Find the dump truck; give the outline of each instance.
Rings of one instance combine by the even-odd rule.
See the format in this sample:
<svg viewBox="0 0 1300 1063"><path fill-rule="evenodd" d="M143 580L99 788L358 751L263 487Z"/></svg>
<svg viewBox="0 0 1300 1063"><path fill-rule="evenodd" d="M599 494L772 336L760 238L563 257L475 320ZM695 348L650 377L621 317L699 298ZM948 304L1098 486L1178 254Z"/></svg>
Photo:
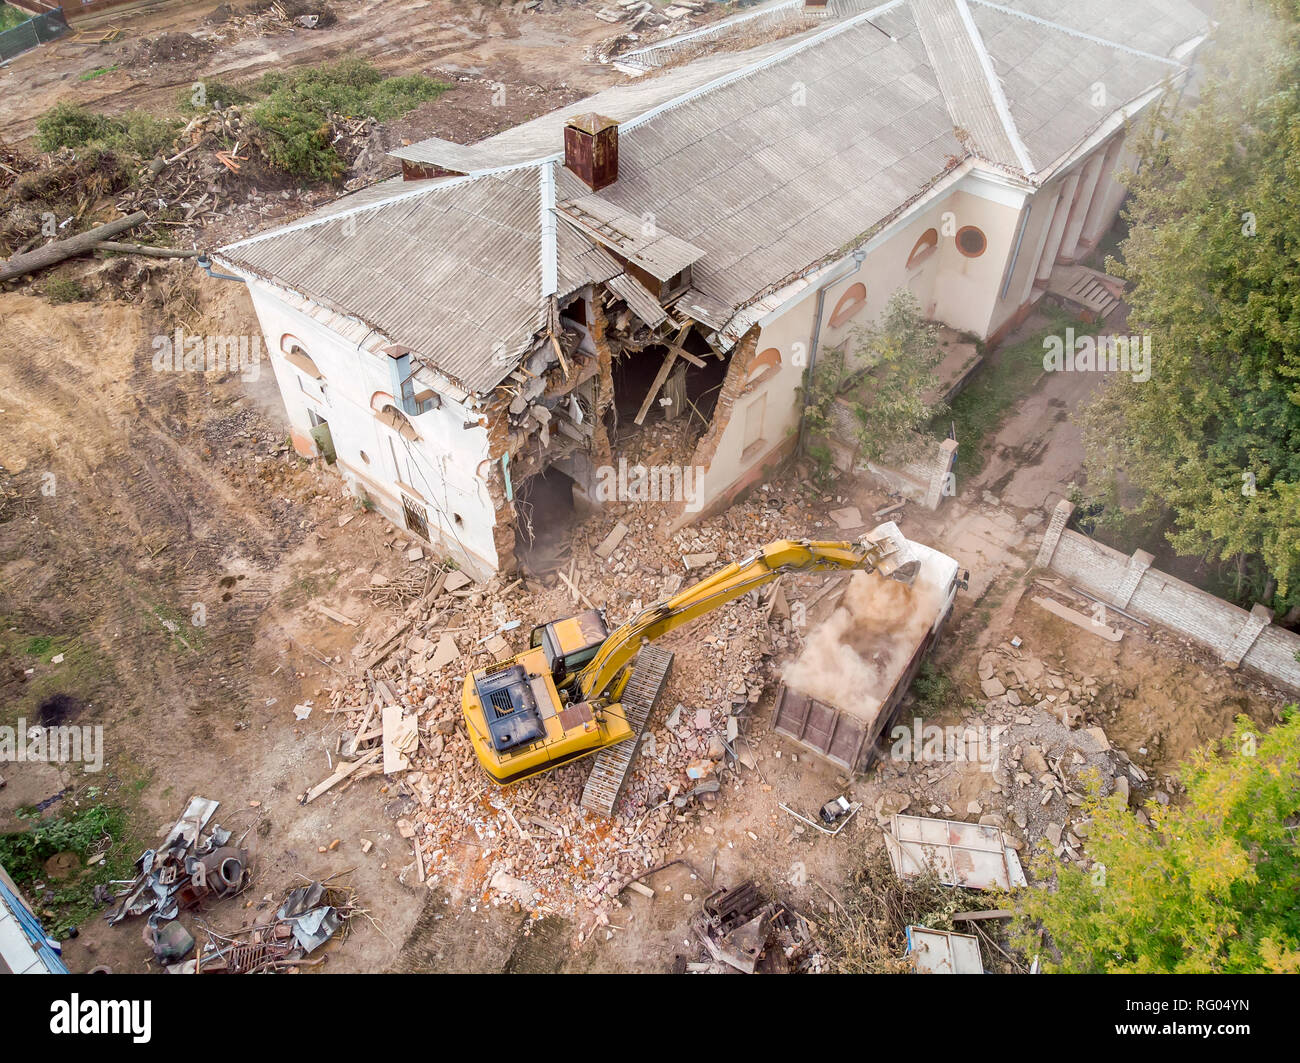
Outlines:
<svg viewBox="0 0 1300 1063"><path fill-rule="evenodd" d="M889 673L882 678L883 696L871 712L864 712L847 697L819 700L782 682L778 687L772 729L792 739L811 752L855 774L867 769L880 751L882 737L888 735L900 711L903 698L928 655L932 652L951 614L957 591L968 586L969 575L954 559L923 544L911 542L912 555L918 566L912 582L926 584L935 593L916 597L916 608L927 610L920 623L909 624L911 643L898 648L891 658Z"/></svg>
<svg viewBox="0 0 1300 1063"><path fill-rule="evenodd" d="M462 711L468 734L480 764L492 781L505 786L587 756L603 753L587 782L583 805L609 814L625 782L637 742L665 685L673 654L651 644L655 639L787 573L798 571L839 570L877 571L882 577L909 584L920 569L914 548L891 521L855 541L778 540L640 612L610 633L601 609L535 626L527 650L501 663L469 673L463 686Z"/></svg>

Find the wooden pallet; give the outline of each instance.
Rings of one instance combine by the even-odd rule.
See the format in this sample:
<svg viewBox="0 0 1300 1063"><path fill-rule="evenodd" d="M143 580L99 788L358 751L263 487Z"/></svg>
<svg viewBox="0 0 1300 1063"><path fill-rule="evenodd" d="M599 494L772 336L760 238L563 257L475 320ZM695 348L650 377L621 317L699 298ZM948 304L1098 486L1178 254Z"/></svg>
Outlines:
<svg viewBox="0 0 1300 1063"><path fill-rule="evenodd" d="M673 657L671 652L647 645L640 650L621 702L627 719L634 731L634 737L602 751L595 756L593 768L587 780L581 802L583 807L607 816L611 815L627 781L640 740L656 703L664 688Z"/></svg>

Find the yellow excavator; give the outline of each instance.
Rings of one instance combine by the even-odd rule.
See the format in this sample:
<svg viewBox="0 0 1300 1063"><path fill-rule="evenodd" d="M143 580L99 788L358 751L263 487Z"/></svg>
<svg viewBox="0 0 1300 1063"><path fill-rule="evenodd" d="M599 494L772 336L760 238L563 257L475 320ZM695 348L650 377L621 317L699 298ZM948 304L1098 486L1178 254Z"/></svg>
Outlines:
<svg viewBox="0 0 1300 1063"><path fill-rule="evenodd" d="M497 784L507 785L625 742L628 763L638 737L665 683L672 655L648 644L672 630L787 573L833 569L877 571L884 577L911 585L921 563L894 523L886 522L856 542L779 540L639 613L610 633L600 609L534 627L529 649L504 662L466 676L461 704L470 739L482 767ZM624 781L617 769L599 764L587 789L604 784L609 792L598 804L611 806ZM614 776L604 782L596 776L602 769Z"/></svg>

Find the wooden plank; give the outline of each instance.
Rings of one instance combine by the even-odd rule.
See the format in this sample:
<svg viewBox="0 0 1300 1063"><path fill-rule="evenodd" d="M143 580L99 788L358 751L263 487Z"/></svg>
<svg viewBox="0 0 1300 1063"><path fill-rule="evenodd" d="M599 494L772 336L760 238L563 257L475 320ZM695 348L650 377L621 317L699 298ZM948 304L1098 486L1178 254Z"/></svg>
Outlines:
<svg viewBox="0 0 1300 1063"><path fill-rule="evenodd" d="M648 413L650 408L666 380L676 361L679 348L670 348L644 399L639 411L634 420L634 424L641 425Z"/></svg>
<svg viewBox="0 0 1300 1063"><path fill-rule="evenodd" d="M378 702L378 698L372 698L367 708L360 725L351 745L350 754L354 756L358 753L359 745L367 731L369 725Z"/></svg>
<svg viewBox="0 0 1300 1063"><path fill-rule="evenodd" d="M379 664L391 654L400 640L412 626L414 618L407 620L399 626L395 633L381 645L363 666L363 670L369 671Z"/></svg>
<svg viewBox="0 0 1300 1063"><path fill-rule="evenodd" d="M330 776L308 791L302 803L310 803L347 778L360 768L376 760L382 751L378 748L371 751L361 758L341 766Z"/></svg>
<svg viewBox="0 0 1300 1063"><path fill-rule="evenodd" d="M599 557L607 560L629 532L628 526L621 521L616 524L614 528L594 550L595 554Z"/></svg>
<svg viewBox="0 0 1300 1063"><path fill-rule="evenodd" d="M680 358L697 367L702 368L706 365L705 361L692 353L679 346L674 346L673 349Z"/></svg>
<svg viewBox="0 0 1300 1063"><path fill-rule="evenodd" d="M408 758L393 744L398 728L402 722L402 711L401 706L386 702L382 709L384 773L387 775L406 770L409 766Z"/></svg>
<svg viewBox="0 0 1300 1063"><path fill-rule="evenodd" d="M350 626L357 626L357 621L320 603L312 603L315 609L328 618L345 625Z"/></svg>
<svg viewBox="0 0 1300 1063"><path fill-rule="evenodd" d="M1036 596L1031 600L1037 605L1072 624L1108 641L1117 643L1121 641L1123 634L1121 630L1096 622L1090 617L1078 611L1061 604L1052 599Z"/></svg>
<svg viewBox="0 0 1300 1063"><path fill-rule="evenodd" d="M590 609L596 608L591 601L562 570L557 570L557 575L575 596L575 600L579 599Z"/></svg>

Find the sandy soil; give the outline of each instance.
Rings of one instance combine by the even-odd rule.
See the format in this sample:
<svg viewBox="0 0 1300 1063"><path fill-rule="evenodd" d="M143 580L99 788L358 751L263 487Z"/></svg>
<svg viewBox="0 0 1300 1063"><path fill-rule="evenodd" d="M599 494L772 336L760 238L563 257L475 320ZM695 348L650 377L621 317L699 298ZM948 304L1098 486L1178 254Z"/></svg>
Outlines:
<svg viewBox="0 0 1300 1063"><path fill-rule="evenodd" d="M586 62L585 47L612 34L615 28L593 17L598 5L546 5L547 9L515 16L508 5L482 5L452 0L334 0L338 22L318 31L270 26L264 37L225 23L205 21L219 5L169 2L109 13L85 23L85 29L119 27L123 36L113 43L89 46L65 41L21 55L5 68L8 90L0 102L0 125L10 143L19 144L34 133L35 119L55 103L66 99L110 114L137 108L158 113L174 111L179 93L206 76L235 82L264 73L349 57L368 58L389 74L422 73L506 84L507 107L485 112L503 128L615 82L620 76L612 67ZM142 44L166 33L189 33L212 46L206 54L152 61L140 55ZM471 140L483 135L481 113L476 108L458 124L443 117L417 133ZM115 65L119 68L84 81L83 75ZM453 96L452 106L463 109L467 99Z"/></svg>

